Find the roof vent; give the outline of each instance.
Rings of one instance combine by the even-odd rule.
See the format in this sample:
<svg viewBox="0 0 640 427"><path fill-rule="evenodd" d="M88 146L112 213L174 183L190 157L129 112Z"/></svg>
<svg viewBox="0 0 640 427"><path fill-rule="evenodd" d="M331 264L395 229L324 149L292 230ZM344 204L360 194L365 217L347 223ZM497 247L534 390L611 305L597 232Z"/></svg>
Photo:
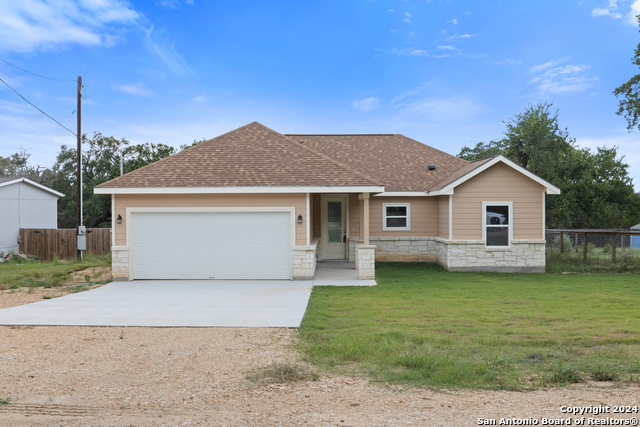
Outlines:
<svg viewBox="0 0 640 427"><path fill-rule="evenodd" d="M431 171L435 170L436 168L436 166L432 164L430 165L428 165L428 170Z"/></svg>

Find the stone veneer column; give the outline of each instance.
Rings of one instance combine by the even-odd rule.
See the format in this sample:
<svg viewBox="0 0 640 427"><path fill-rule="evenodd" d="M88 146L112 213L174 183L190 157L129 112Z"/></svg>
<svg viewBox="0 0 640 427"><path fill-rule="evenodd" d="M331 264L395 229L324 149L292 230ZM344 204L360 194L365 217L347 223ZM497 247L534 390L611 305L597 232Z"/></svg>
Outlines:
<svg viewBox="0 0 640 427"><path fill-rule="evenodd" d="M129 281L129 250L127 246L114 246L111 248L112 258L112 277L113 281Z"/></svg>
<svg viewBox="0 0 640 427"><path fill-rule="evenodd" d="M294 246L292 249L292 276L294 280L312 280L315 274L317 257L316 258L317 244L313 244L308 246Z"/></svg>
<svg viewBox="0 0 640 427"><path fill-rule="evenodd" d="M375 279L375 252L376 246L372 245L358 245L356 248L356 268L359 274L359 279Z"/></svg>

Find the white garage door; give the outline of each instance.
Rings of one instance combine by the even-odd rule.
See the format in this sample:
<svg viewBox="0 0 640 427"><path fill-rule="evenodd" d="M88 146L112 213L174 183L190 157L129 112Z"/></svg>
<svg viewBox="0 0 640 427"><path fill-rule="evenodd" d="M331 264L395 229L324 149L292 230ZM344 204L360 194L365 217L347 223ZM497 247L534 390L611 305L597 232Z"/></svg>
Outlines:
<svg viewBox="0 0 640 427"><path fill-rule="evenodd" d="M133 279L291 279L291 214L283 212L209 213L145 213L131 213Z"/></svg>

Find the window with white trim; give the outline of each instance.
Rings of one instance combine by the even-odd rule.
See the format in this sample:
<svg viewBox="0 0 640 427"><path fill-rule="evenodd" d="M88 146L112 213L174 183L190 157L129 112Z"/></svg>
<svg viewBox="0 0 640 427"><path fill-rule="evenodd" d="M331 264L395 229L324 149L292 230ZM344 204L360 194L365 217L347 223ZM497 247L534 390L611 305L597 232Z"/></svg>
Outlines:
<svg viewBox="0 0 640 427"><path fill-rule="evenodd" d="M408 203L403 204L399 203L383 203L383 230L410 230L410 204Z"/></svg>
<svg viewBox="0 0 640 427"><path fill-rule="evenodd" d="M512 214L513 206L512 202L483 202L483 238L487 247L508 247L512 238Z"/></svg>

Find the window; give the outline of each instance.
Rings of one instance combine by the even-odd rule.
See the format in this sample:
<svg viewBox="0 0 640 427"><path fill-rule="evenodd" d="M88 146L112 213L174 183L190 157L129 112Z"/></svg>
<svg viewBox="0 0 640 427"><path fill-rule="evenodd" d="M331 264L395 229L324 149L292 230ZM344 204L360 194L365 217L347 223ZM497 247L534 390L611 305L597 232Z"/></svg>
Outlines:
<svg viewBox="0 0 640 427"><path fill-rule="evenodd" d="M383 230L410 230L410 204L383 204Z"/></svg>
<svg viewBox="0 0 640 427"><path fill-rule="evenodd" d="M512 202L483 202L483 216L484 220L483 231L483 237L487 247L508 247L512 238Z"/></svg>

